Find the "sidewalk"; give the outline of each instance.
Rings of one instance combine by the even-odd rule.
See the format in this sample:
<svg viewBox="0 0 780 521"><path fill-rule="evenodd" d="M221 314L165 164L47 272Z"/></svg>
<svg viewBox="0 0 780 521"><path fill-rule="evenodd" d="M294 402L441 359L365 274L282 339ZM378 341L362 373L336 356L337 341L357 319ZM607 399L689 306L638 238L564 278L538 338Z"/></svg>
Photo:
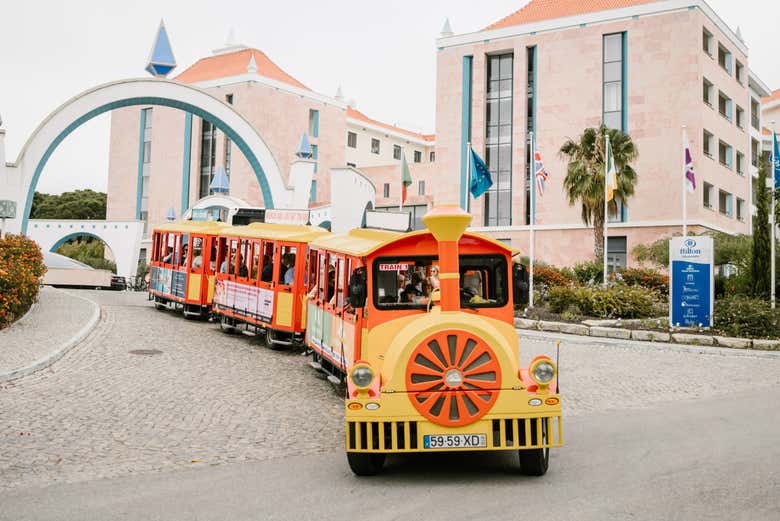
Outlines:
<svg viewBox="0 0 780 521"><path fill-rule="evenodd" d="M100 308L96 303L63 290L44 286L40 291L38 303L21 319L4 330L0 330L0 381L10 380L24 376L49 366L61 357L71 348L76 345L96 326L100 316Z"/></svg>

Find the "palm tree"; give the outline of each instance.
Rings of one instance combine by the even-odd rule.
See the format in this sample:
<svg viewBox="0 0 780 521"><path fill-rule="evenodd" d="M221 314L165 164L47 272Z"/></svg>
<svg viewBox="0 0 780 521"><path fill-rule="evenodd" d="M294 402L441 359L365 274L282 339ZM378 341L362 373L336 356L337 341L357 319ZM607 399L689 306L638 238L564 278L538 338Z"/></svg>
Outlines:
<svg viewBox="0 0 780 521"><path fill-rule="evenodd" d="M610 203L612 212L617 209L617 201L624 204L634 193L637 175L630 163L637 159L638 151L630 136L622 131L611 129L602 124L599 128L587 128L576 142L570 139L560 148L560 156L568 160L567 173L563 184L571 207L578 201L581 205L583 222L587 225L594 224L594 253L597 261L603 262L604 240L605 145L605 137L609 135L617 176L617 186L614 192L614 198Z"/></svg>

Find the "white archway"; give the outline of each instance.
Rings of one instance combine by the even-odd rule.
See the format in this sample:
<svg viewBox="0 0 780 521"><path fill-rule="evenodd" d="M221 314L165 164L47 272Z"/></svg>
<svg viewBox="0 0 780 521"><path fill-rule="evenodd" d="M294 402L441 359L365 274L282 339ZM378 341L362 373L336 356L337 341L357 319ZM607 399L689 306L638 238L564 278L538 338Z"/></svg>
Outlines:
<svg viewBox="0 0 780 521"><path fill-rule="evenodd" d="M17 216L7 223L7 230L15 233L28 231L28 218L36 185L48 159L63 139L82 124L100 114L118 108L136 105L163 105L187 111L211 122L231 139L246 157L259 182L267 208L286 206L290 195L284 184L280 169L271 151L254 127L229 105L205 91L194 86L163 79L143 78L117 81L95 87L74 97L52 112L38 127L26 142L15 163L8 165L0 161L0 199L10 199L17 202Z"/></svg>

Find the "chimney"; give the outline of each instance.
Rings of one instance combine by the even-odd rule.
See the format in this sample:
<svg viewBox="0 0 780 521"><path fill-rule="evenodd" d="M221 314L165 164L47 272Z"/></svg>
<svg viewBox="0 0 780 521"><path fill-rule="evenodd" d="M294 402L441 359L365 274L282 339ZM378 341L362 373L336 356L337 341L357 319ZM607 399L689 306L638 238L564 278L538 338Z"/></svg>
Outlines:
<svg viewBox="0 0 780 521"><path fill-rule="evenodd" d="M438 242L439 274L441 295L440 300L442 311L458 311L460 307L459 241L462 235L471 222L472 216L457 205L442 205L432 209L422 219L427 228L431 231Z"/></svg>

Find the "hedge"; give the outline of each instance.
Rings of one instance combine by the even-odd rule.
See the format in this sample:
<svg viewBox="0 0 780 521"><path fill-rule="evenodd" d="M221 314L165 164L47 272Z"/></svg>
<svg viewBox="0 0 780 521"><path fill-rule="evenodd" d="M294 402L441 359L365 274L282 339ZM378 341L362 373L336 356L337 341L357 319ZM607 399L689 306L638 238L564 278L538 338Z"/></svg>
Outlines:
<svg viewBox="0 0 780 521"><path fill-rule="evenodd" d="M24 314L36 299L38 294L40 279L46 271L41 251L37 244L24 236L8 234L0 240L0 328L4 327Z"/></svg>

